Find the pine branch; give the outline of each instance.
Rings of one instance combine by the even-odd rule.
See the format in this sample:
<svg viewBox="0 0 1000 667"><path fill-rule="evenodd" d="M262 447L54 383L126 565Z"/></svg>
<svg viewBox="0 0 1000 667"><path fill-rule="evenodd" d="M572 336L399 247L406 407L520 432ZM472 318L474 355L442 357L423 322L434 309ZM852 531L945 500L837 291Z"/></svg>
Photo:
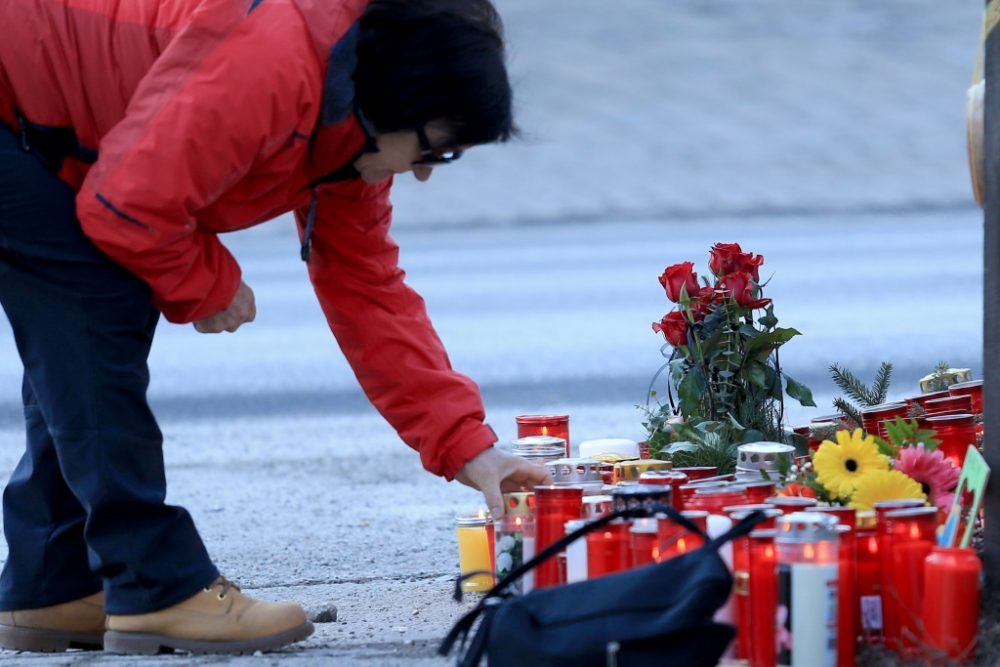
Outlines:
<svg viewBox="0 0 1000 667"><path fill-rule="evenodd" d="M882 362L878 371L876 377L873 387L873 394L872 398L876 400L875 405L879 405L885 402L887 397L890 384L893 365L888 362Z"/></svg>
<svg viewBox="0 0 1000 667"><path fill-rule="evenodd" d="M849 418L856 424L858 428L863 428L863 421L859 411L852 405L842 398L836 398L833 403L834 407Z"/></svg>
<svg viewBox="0 0 1000 667"><path fill-rule="evenodd" d="M834 383L851 398L864 406L873 405L869 402L870 398L869 390L861 380L846 368L842 368L835 363L829 367Z"/></svg>

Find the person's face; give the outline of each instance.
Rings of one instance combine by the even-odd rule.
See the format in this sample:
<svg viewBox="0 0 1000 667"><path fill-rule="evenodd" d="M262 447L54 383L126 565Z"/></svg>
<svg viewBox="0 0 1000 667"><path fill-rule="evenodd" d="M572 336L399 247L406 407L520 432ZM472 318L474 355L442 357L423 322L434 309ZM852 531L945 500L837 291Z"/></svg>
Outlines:
<svg viewBox="0 0 1000 667"><path fill-rule="evenodd" d="M364 181L374 184L379 183L396 174L411 172L418 181L427 181L431 176L436 166L413 164L421 159L423 151L416 131L402 131L378 134L375 138L379 149L377 153L364 153L354 164ZM464 150L465 147L451 146L447 145L448 137L447 133L435 124L428 124L425 129L426 137L431 147L443 151Z"/></svg>

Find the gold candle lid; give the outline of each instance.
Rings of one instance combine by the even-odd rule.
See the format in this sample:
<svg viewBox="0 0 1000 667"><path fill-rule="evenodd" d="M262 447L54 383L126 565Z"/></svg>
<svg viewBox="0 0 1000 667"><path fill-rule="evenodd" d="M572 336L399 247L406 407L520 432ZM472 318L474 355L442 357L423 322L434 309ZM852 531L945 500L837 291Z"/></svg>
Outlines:
<svg viewBox="0 0 1000 667"><path fill-rule="evenodd" d="M525 515L532 514L534 510L534 492L511 492L503 495L507 515Z"/></svg>

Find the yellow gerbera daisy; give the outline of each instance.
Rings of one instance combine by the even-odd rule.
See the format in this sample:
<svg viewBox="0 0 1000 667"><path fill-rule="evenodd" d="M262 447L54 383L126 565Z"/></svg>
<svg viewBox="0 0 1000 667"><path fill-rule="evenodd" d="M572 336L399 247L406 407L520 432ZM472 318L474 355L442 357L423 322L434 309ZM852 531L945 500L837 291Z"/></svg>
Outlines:
<svg viewBox="0 0 1000 667"><path fill-rule="evenodd" d="M853 492L859 479L866 473L876 470L888 470L889 462L886 456L880 454L872 436L865 437L861 429L857 429L852 433L842 430L836 432L837 444L825 439L813 456L813 466L817 475L816 479L836 498L849 498Z"/></svg>
<svg viewBox="0 0 1000 667"><path fill-rule="evenodd" d="M863 476L858 482L857 487L851 499L850 506L858 510L869 510L874 509L874 503L885 500L908 499L918 499L927 500L920 484L905 474L897 470L874 470Z"/></svg>

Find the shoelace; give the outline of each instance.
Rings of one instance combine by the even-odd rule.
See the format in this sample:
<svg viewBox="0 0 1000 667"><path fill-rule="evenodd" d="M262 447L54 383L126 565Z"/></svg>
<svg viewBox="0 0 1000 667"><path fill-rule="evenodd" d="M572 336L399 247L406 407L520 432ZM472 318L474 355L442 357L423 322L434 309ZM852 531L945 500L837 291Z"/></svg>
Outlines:
<svg viewBox="0 0 1000 667"><path fill-rule="evenodd" d="M224 599L227 593L232 589L239 591L241 590L238 585L221 576L209 586L203 589L206 592L210 592L214 587L222 585L222 589L218 596L220 600Z"/></svg>

